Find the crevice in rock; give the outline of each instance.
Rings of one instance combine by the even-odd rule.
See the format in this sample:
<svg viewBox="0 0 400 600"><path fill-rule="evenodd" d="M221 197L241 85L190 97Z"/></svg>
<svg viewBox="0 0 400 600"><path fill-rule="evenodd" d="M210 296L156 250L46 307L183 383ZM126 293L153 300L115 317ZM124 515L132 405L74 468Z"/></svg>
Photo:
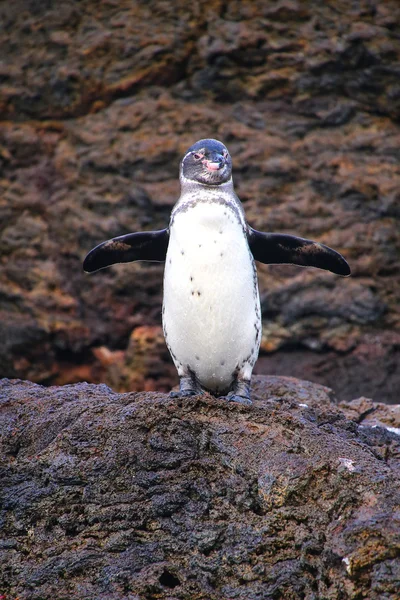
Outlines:
<svg viewBox="0 0 400 600"><path fill-rule="evenodd" d="M160 575L159 580L160 584L165 587L172 589L180 585L180 581L176 576L166 569L164 569L163 573Z"/></svg>

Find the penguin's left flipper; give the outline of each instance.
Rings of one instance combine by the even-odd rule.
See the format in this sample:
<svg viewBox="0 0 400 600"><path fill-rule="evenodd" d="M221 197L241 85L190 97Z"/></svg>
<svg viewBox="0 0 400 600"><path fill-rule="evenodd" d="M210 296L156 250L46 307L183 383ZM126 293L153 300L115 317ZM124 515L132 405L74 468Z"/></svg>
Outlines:
<svg viewBox="0 0 400 600"><path fill-rule="evenodd" d="M90 273L117 263L131 262L140 260L161 262L165 261L169 240L169 229L132 233L111 239L100 244L91 250L84 259L83 266L84 271Z"/></svg>
<svg viewBox="0 0 400 600"><path fill-rule="evenodd" d="M255 260L267 264L291 264L303 266L314 267L330 271L343 276L347 276L351 273L349 265L342 255L330 248L324 245L314 241L285 234L267 233L260 232L249 227L248 240L250 248Z"/></svg>

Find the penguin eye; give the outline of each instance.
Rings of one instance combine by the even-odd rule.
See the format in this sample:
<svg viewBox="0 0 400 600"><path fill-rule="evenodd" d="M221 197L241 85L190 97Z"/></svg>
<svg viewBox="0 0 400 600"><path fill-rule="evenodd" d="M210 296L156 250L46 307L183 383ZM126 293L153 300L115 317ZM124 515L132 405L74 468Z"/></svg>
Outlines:
<svg viewBox="0 0 400 600"><path fill-rule="evenodd" d="M203 156L202 154L198 153L193 153L192 156L193 156L195 160L200 160Z"/></svg>
<svg viewBox="0 0 400 600"><path fill-rule="evenodd" d="M223 153L223 157L226 159L228 156L228 152L225 150Z"/></svg>

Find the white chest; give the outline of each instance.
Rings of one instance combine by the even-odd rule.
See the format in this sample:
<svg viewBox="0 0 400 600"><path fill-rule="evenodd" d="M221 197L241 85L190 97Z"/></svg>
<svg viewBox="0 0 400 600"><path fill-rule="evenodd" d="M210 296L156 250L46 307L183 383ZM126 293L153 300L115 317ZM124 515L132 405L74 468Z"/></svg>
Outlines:
<svg viewBox="0 0 400 600"><path fill-rule="evenodd" d="M239 370L250 364L250 373L257 357L260 338L260 310L256 275L253 258L249 250L241 216L224 203L212 202L201 202L175 213L170 232L170 240L166 260L164 283L163 321L166 340L180 375L186 374L188 369L195 373L201 384L211 390L228 387Z"/></svg>

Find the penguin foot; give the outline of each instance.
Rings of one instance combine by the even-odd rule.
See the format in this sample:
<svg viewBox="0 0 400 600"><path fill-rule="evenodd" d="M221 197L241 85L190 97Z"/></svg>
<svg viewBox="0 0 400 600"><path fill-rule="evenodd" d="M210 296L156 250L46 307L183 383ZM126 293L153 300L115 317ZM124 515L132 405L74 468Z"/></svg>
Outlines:
<svg viewBox="0 0 400 600"><path fill-rule="evenodd" d="M252 402L249 396L241 396L237 394L234 392L230 392L227 396L223 397L229 402L234 402L239 403L243 405L252 405Z"/></svg>
<svg viewBox="0 0 400 600"><path fill-rule="evenodd" d="M198 386L192 375L188 377L180 377L180 387L179 391L170 391L170 398L177 398L188 397L198 395L204 393L202 389Z"/></svg>
<svg viewBox="0 0 400 600"><path fill-rule="evenodd" d="M232 389L225 397L228 402L236 402L245 405L251 405L252 403L250 396L250 381L243 379L237 379L234 384Z"/></svg>
<svg viewBox="0 0 400 600"><path fill-rule="evenodd" d="M192 390L186 389L187 390L171 391L169 395L172 398L177 398L188 397L197 395L201 393L196 390Z"/></svg>

